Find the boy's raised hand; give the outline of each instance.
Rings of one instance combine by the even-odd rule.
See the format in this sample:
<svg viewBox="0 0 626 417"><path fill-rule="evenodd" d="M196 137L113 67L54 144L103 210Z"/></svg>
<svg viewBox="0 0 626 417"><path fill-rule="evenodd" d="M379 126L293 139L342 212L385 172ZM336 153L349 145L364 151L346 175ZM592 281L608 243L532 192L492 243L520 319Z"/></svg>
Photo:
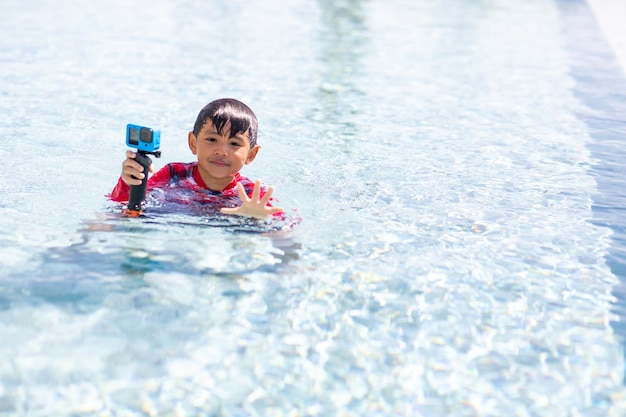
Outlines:
<svg viewBox="0 0 626 417"><path fill-rule="evenodd" d="M240 198L242 202L241 206L233 208L222 208L221 212L225 214L233 214L260 219L264 219L273 214L285 211L282 208L267 206L274 189L270 186L262 198L260 198L261 184L260 180L256 180L253 191L252 196L248 197L244 188L240 181L237 185Z"/></svg>
<svg viewBox="0 0 626 417"><path fill-rule="evenodd" d="M136 185L140 185L144 176L143 171L143 167L134 159L136 155L135 152L130 151L126 151L126 158L123 162L122 167L121 179L129 186ZM149 168L149 172L154 172L152 163Z"/></svg>

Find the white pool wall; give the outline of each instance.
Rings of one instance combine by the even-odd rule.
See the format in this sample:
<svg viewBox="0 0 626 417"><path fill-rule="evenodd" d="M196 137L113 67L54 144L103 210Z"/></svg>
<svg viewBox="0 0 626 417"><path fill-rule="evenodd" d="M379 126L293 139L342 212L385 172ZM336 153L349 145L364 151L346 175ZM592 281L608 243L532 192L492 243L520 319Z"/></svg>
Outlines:
<svg viewBox="0 0 626 417"><path fill-rule="evenodd" d="M626 74L626 23L626 1L622 0L586 0L597 19L600 26L617 58L622 69Z"/></svg>

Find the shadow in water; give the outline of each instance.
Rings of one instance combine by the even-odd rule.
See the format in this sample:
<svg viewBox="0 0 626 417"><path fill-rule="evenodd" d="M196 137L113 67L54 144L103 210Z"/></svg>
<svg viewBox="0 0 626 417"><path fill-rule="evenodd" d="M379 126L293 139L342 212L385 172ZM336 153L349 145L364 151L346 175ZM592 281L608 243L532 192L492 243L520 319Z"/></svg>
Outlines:
<svg viewBox="0 0 626 417"><path fill-rule="evenodd" d="M130 219L109 213L99 219L85 222L74 243L68 246L52 247L42 252L34 262L41 266L35 272L31 271L5 278L0 293L0 310L6 310L17 304L37 305L49 303L79 313L87 313L101 307L105 299L114 293L129 294L151 285L145 278L151 276L178 276L204 280L221 279L236 281L254 273L267 273L278 274L291 262L298 259L301 245L294 240L291 231L264 231L261 227L245 229L245 222L238 222L238 228L223 220L184 215L176 215Z"/></svg>
<svg viewBox="0 0 626 417"><path fill-rule="evenodd" d="M585 112L579 116L587 125L593 142L589 147L598 162L592 169L599 189L592 202L594 224L612 229L611 245L606 256L606 262L619 281L612 291L616 299L612 311L618 316L611 324L622 342L626 341L626 189L623 182L626 177L626 78L588 5L582 0L558 1L564 24L564 28L571 58L571 74L576 82L574 90L576 95L586 107Z"/></svg>

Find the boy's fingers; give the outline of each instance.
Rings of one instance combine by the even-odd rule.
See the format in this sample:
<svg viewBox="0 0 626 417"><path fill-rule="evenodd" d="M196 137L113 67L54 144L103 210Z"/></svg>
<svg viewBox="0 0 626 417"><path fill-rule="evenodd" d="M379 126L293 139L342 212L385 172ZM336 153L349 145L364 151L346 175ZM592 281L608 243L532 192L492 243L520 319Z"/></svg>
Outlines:
<svg viewBox="0 0 626 417"><path fill-rule="evenodd" d="M130 151L126 151L126 155L127 159L124 161L123 166L128 167L134 168L136 170L140 173L144 172L143 171L143 166L135 160L135 158L136 154L134 152ZM154 172L154 165L150 164L148 168L148 172Z"/></svg>
<svg viewBox="0 0 626 417"><path fill-rule="evenodd" d="M243 202L244 201L250 201L250 200L247 195L244 186L240 183L242 182L238 182L237 184L239 195Z"/></svg>
<svg viewBox="0 0 626 417"><path fill-rule="evenodd" d="M261 181L257 179L255 182L252 195L252 201L256 202L259 201L260 196L261 182Z"/></svg>
<svg viewBox="0 0 626 417"><path fill-rule="evenodd" d="M123 167L131 167L138 170L142 171L143 169L141 165L133 159L132 158L128 158L123 161Z"/></svg>
<svg viewBox="0 0 626 417"><path fill-rule="evenodd" d="M260 202L264 205L268 203L271 197L274 190L273 186L270 186L267 190Z"/></svg>
<svg viewBox="0 0 626 417"><path fill-rule="evenodd" d="M144 178L145 174L141 171L136 170L132 168L129 168L124 170L123 175L133 179L138 179L140 180Z"/></svg>
<svg viewBox="0 0 626 417"><path fill-rule="evenodd" d="M137 162L133 160L127 160L126 166L139 173L143 173L143 166ZM150 164L149 171L152 166Z"/></svg>
<svg viewBox="0 0 626 417"><path fill-rule="evenodd" d="M124 182L126 182L126 184L130 186L135 185L139 185L141 184L141 180L134 179L134 178L129 177L127 178L123 178Z"/></svg>
<svg viewBox="0 0 626 417"><path fill-rule="evenodd" d="M123 175L129 184L130 183L134 183L131 185L137 185L141 184L144 174L140 172L130 171L125 171Z"/></svg>
<svg viewBox="0 0 626 417"><path fill-rule="evenodd" d="M131 186L136 185L141 185L142 181L145 177L144 170L143 166L134 159L136 157L136 153L132 151L128 150L125 152L126 158L122 164L122 177L123 181L127 184ZM152 173L155 171L153 163L148 168L148 172Z"/></svg>

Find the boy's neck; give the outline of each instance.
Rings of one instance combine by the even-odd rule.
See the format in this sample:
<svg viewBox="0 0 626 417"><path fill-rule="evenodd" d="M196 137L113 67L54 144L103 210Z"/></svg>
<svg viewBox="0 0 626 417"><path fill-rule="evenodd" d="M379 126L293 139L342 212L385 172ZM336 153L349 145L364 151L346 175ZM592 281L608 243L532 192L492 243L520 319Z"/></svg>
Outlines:
<svg viewBox="0 0 626 417"><path fill-rule="evenodd" d="M239 174L237 173L231 177L221 178L215 178L208 175L202 172L199 165L196 165L194 171L194 178L197 183L203 187L213 191L222 191L228 187L238 176Z"/></svg>

